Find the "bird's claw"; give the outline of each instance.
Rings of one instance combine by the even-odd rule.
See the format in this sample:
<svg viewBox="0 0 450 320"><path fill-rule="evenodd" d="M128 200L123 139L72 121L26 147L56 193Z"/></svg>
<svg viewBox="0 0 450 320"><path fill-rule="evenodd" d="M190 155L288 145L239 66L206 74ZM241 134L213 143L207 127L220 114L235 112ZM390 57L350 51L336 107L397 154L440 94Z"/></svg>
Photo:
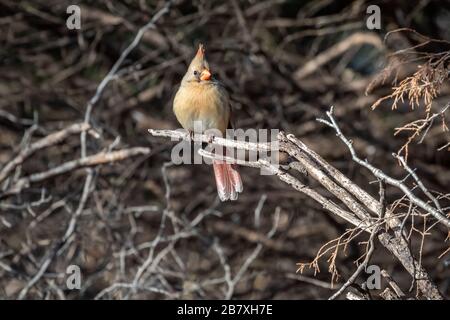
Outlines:
<svg viewBox="0 0 450 320"><path fill-rule="evenodd" d="M189 137L190 141L194 141L194 137L195 133L193 130L188 129Z"/></svg>
<svg viewBox="0 0 450 320"><path fill-rule="evenodd" d="M213 141L215 137L213 134L209 134L208 137L208 143L210 143L210 145Z"/></svg>

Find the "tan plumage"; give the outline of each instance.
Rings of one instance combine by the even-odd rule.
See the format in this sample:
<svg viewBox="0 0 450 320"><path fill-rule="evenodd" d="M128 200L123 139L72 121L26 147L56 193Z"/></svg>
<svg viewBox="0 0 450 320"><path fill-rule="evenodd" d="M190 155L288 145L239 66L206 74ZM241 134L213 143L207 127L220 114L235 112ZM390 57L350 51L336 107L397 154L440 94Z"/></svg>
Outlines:
<svg viewBox="0 0 450 320"><path fill-rule="evenodd" d="M213 129L218 129L224 137L230 122L230 107L228 94L225 89L219 82L212 78L209 65L205 58L203 45L200 45L196 55L189 66L174 99L173 108L175 114L182 127L190 131L194 131L194 121L202 121L202 130ZM239 192L242 192L242 182L236 166L214 160L213 164L217 187L219 196L222 201L229 200L236 200Z"/></svg>
<svg viewBox="0 0 450 320"><path fill-rule="evenodd" d="M212 81L206 82L198 82L182 83L174 99L173 109L176 116L181 125L186 129L193 130L193 121L202 121L204 130L211 129L218 129L225 137L225 132L228 126L230 115L228 96L226 92L221 85Z"/></svg>

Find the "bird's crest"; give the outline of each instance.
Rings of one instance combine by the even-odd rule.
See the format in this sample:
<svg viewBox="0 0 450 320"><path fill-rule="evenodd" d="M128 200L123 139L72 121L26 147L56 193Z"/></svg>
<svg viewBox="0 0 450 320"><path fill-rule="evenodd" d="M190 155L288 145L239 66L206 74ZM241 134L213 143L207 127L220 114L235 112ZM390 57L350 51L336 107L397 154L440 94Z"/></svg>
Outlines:
<svg viewBox="0 0 450 320"><path fill-rule="evenodd" d="M196 56L196 57L200 58L204 58L205 49L203 44L201 43L200 42L198 49Z"/></svg>

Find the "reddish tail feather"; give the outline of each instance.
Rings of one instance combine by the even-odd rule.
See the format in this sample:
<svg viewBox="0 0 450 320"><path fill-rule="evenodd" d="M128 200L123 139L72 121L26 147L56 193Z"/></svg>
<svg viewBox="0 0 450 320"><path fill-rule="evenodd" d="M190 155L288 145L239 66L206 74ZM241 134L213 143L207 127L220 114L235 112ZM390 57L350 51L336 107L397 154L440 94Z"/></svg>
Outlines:
<svg viewBox="0 0 450 320"><path fill-rule="evenodd" d="M214 161L213 165L217 188L218 194L221 201L232 200L237 200L239 193L243 191L243 186L241 178L236 165L220 162L222 161Z"/></svg>

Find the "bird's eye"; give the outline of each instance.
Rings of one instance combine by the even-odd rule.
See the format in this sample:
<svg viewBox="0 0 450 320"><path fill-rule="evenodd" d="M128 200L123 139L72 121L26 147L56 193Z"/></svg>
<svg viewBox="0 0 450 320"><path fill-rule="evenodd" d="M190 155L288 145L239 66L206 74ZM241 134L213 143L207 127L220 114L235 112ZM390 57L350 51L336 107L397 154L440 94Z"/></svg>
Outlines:
<svg viewBox="0 0 450 320"><path fill-rule="evenodd" d="M196 76L200 73L199 72L195 70L194 73L195 77Z"/></svg>

